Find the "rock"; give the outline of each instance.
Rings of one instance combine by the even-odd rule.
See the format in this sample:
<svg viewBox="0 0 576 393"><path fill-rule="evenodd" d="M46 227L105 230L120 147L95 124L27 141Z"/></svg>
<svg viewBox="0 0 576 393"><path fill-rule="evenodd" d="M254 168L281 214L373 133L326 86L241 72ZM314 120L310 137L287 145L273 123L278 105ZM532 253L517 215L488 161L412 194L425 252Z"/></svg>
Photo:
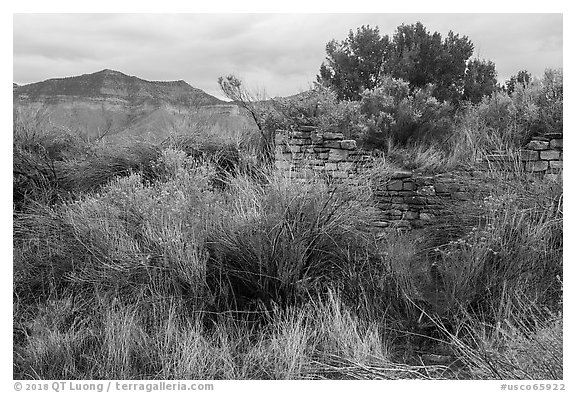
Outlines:
<svg viewBox="0 0 576 393"><path fill-rule="evenodd" d="M339 143L341 143L341 147L342 149L351 150L355 150L357 146L355 140L343 140Z"/></svg>
<svg viewBox="0 0 576 393"><path fill-rule="evenodd" d="M426 196L431 196L435 195L435 190L434 186L430 185L427 185L427 186L420 187L417 191L418 196L419 195Z"/></svg>
<svg viewBox="0 0 576 393"><path fill-rule="evenodd" d="M348 158L348 151L344 150L336 149L330 149L329 151L328 160L331 161L335 162L344 161Z"/></svg>
<svg viewBox="0 0 576 393"><path fill-rule="evenodd" d="M309 139L311 135L311 132L310 132L295 131L291 133L292 138L302 138Z"/></svg>
<svg viewBox="0 0 576 393"><path fill-rule="evenodd" d="M419 213L414 211L406 211L403 218L407 220L411 220L418 219L419 217Z"/></svg>
<svg viewBox="0 0 576 393"><path fill-rule="evenodd" d="M452 194L453 198L458 199L456 200L466 201L471 199L471 197L470 193L466 192L458 191L459 192L455 192Z"/></svg>
<svg viewBox="0 0 576 393"><path fill-rule="evenodd" d="M430 221L434 219L436 217L432 214L426 213L420 213L419 218L423 221Z"/></svg>
<svg viewBox="0 0 576 393"><path fill-rule="evenodd" d="M550 148L557 149L562 149L563 147L563 139L553 139L551 140L550 141L550 145L549 143Z"/></svg>
<svg viewBox="0 0 576 393"><path fill-rule="evenodd" d="M355 165L351 162L340 162L336 165L338 165L338 169L342 171L349 171L353 170L354 166Z"/></svg>
<svg viewBox="0 0 576 393"><path fill-rule="evenodd" d="M305 132L309 132L316 131L317 127L315 126L310 126L306 125L308 126L300 126L299 129L300 131Z"/></svg>
<svg viewBox="0 0 576 393"><path fill-rule="evenodd" d="M400 179L407 178L412 176L412 172L406 171L395 171L390 177L393 179Z"/></svg>
<svg viewBox="0 0 576 393"><path fill-rule="evenodd" d="M549 168L553 170L562 170L563 166L563 161L550 161L549 164Z"/></svg>
<svg viewBox="0 0 576 393"><path fill-rule="evenodd" d="M538 151L531 150L527 150L523 149L524 150L520 150L520 156L522 161L535 161L539 159L539 155Z"/></svg>
<svg viewBox="0 0 576 393"><path fill-rule="evenodd" d="M387 190L390 190L399 191L403 189L403 181L401 180L391 180L387 185Z"/></svg>
<svg viewBox="0 0 576 393"><path fill-rule="evenodd" d="M312 133L310 138L313 144L318 144L322 143L323 140L322 135L321 135L314 133Z"/></svg>
<svg viewBox="0 0 576 393"><path fill-rule="evenodd" d="M540 158L543 160L558 160L560 156L560 152L556 150L542 150L544 151L540 151Z"/></svg>
<svg viewBox="0 0 576 393"><path fill-rule="evenodd" d="M543 178L545 181L552 182L557 182L561 181L562 177L561 174L545 174Z"/></svg>
<svg viewBox="0 0 576 393"><path fill-rule="evenodd" d="M524 168L528 171L533 172L540 172L544 171L548 169L548 161L536 161L532 162L526 162L526 167Z"/></svg>
<svg viewBox="0 0 576 393"><path fill-rule="evenodd" d="M323 135L323 139L326 140L342 140L344 137L345 136L341 133L339 133L325 132Z"/></svg>
<svg viewBox="0 0 576 393"><path fill-rule="evenodd" d="M403 184L403 190L411 191L416 189L416 186L414 182L412 181L404 181Z"/></svg>
<svg viewBox="0 0 576 393"><path fill-rule="evenodd" d="M526 149L533 150L545 150L549 148L549 142L547 141L531 140L525 147Z"/></svg>
<svg viewBox="0 0 576 393"><path fill-rule="evenodd" d="M326 141L321 145L326 148L337 149L341 149L341 142L334 140L329 140L331 141Z"/></svg>

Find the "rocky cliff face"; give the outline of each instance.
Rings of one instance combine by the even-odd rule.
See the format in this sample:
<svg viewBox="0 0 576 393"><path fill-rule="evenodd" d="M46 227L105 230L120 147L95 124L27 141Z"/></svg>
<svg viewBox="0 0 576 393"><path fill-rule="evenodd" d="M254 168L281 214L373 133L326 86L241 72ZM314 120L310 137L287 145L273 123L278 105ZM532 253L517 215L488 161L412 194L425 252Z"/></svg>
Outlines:
<svg viewBox="0 0 576 393"><path fill-rule="evenodd" d="M223 101L189 85L183 81L172 81L166 82L148 81L113 70L104 70L99 72L74 77L54 79L22 86L14 84L13 97L14 109L24 116L36 116L40 113L45 126L63 128L92 137L105 134L111 138L120 137L143 136L147 139L160 139L171 133L177 132L182 133L191 132L199 128L209 128L215 132L232 133L242 129L255 127L250 118L237 106Z"/></svg>

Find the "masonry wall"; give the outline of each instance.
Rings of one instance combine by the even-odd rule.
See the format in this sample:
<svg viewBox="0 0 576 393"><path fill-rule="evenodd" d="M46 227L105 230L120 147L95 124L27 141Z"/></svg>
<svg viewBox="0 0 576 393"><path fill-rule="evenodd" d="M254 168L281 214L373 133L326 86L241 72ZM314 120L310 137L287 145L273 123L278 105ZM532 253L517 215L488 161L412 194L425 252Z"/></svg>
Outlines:
<svg viewBox="0 0 576 393"><path fill-rule="evenodd" d="M535 137L520 151L519 160L506 154L496 152L486 157L486 164L495 166L500 169L507 170L519 165L521 169L535 174L542 177L547 180L557 181L562 175L563 163L563 138L562 134L553 133Z"/></svg>
<svg viewBox="0 0 576 393"><path fill-rule="evenodd" d="M307 126L302 126L296 130L276 130L275 143L276 149L275 153L277 169L290 173L294 178L301 178L316 175L329 179L353 179L362 169L370 166L372 161L370 155L358 149L354 140L345 140L343 134L329 132L319 133L315 127Z"/></svg>
<svg viewBox="0 0 576 393"><path fill-rule="evenodd" d="M398 171L373 180L374 199L381 212L379 219L378 226L385 228L413 229L422 227L432 222L439 217L450 213L450 209L458 202L479 198L489 190L481 171L450 173L427 175L405 171ZM276 167L296 178L305 178L316 174L328 180L354 180L360 172L372 165L372 159L368 153L358 149L354 140L345 140L342 133L320 133L313 127L301 127L296 130L276 131ZM562 174L563 152L562 134L549 134L532 140L520 151L519 158L500 153L491 154L486 159L484 168L508 170L521 168L555 182Z"/></svg>

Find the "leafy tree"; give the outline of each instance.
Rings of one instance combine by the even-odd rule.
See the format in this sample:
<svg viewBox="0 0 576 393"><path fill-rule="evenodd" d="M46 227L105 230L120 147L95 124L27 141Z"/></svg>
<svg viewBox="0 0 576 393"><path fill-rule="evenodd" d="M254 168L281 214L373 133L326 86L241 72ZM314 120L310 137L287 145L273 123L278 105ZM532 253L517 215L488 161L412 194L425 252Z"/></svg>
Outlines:
<svg viewBox="0 0 576 393"><path fill-rule="evenodd" d="M351 29L346 40L339 42L332 39L326 46L326 62L322 63L317 80L327 86L332 87L336 92L339 100L359 100L362 92L366 89L373 89L379 81L383 62L386 58L389 45L389 36L380 36L378 27L362 26L354 33Z"/></svg>
<svg viewBox="0 0 576 393"><path fill-rule="evenodd" d="M318 80L336 91L339 99L359 100L363 90L377 87L384 74L408 81L411 89L423 88L431 83L434 87L433 95L438 99L456 101L462 94L466 69L466 62L473 52L473 45L469 39L450 32L444 40L438 31L432 34L428 32L421 22L411 25L400 25L391 40L387 35L380 36L379 29L362 26L356 33L350 32L347 40L340 42L331 40L326 47L327 57L320 69Z"/></svg>
<svg viewBox="0 0 576 393"><path fill-rule="evenodd" d="M476 103L480 102L484 96L488 96L497 90L497 73L495 68L495 64L491 61L472 59L468 63L464 80L464 86L463 99Z"/></svg>
<svg viewBox="0 0 576 393"><path fill-rule="evenodd" d="M473 44L466 36L462 37L450 31L444 40L439 32L429 33L421 22L411 25L402 25L398 27L392 41L392 49L389 56L384 65L386 73L396 78L401 78L409 82L411 88L422 88L429 84L434 85L433 96L441 100L455 101L461 97L466 69L466 62L473 52Z"/></svg>
<svg viewBox="0 0 576 393"><path fill-rule="evenodd" d="M526 88L532 81L532 75L525 70L517 72L517 75L513 76L505 82L504 90L510 95L515 91L516 84L521 84L522 88Z"/></svg>

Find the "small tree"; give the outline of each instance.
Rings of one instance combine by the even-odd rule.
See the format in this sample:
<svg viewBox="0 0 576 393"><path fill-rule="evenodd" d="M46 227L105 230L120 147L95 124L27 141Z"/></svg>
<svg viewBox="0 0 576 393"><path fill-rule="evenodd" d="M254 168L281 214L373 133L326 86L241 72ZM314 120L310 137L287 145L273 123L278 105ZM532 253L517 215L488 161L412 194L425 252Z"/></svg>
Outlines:
<svg viewBox="0 0 576 393"><path fill-rule="evenodd" d="M275 136L275 129L272 124L276 123L271 119L274 117L273 110L262 100L258 100L256 96L248 91L243 85L241 80L232 74L227 76L218 78L218 83L223 93L231 100L247 111L253 119L259 131L260 135L258 146L258 158L259 162L267 166L274 162Z"/></svg>
<svg viewBox="0 0 576 393"><path fill-rule="evenodd" d="M463 99L470 101L476 104L480 102L484 96L488 96L497 90L497 73L495 68L495 64L491 61L477 59L473 59L468 62L467 68L464 80L464 86Z"/></svg>

